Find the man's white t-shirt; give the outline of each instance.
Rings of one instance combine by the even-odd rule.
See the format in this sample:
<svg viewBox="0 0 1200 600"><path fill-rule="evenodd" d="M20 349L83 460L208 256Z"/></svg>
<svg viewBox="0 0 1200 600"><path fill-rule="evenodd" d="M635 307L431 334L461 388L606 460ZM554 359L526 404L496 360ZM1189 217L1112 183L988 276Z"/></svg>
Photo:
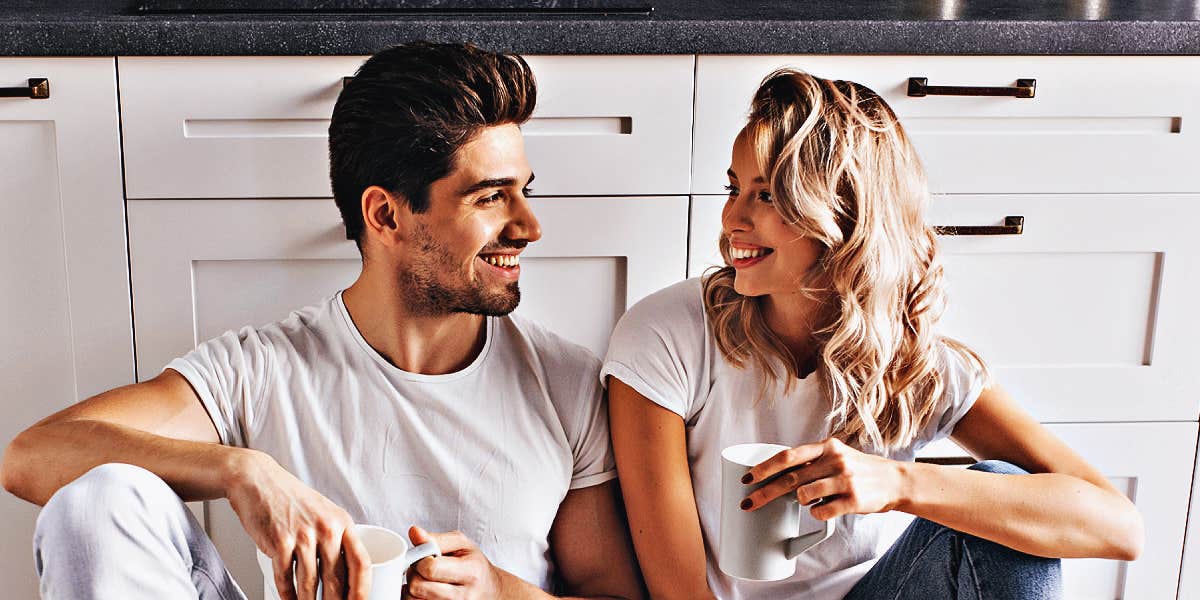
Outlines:
<svg viewBox="0 0 1200 600"><path fill-rule="evenodd" d="M681 416L686 424L688 458L707 559L707 574L710 587L719 600L768 599L826 600L843 598L885 549L886 541L880 539L880 515L849 515L837 518L835 535L800 555L793 577L773 583L734 579L719 570L716 560L720 529L721 473L720 452L730 445L753 442L776 443L792 447L826 439L830 432L827 420L832 405L813 376L798 380L786 396L782 381L759 400L759 391L763 375L757 366L739 370L724 359L711 332L703 308L701 279L695 278L674 285L645 298L626 313L616 326L600 377L615 376L648 399ZM911 447L891 453L894 460L912 460L919 447L951 433L956 423L971 407L984 386L983 376L946 350L945 391L938 412Z"/></svg>
<svg viewBox="0 0 1200 600"><path fill-rule="evenodd" d="M460 530L475 543L494 564L548 591L553 588L554 572L547 539L556 513L568 490L596 485L615 478L602 386L597 379L599 360L589 351L518 317L486 318L486 342L476 359L461 371L443 375L414 374L395 367L368 345L350 318L339 292L321 303L292 313L284 321L222 334L167 365L190 381L216 426L223 444L266 451L288 471L350 513L356 522L387 527L403 533L413 524L434 532Z"/></svg>

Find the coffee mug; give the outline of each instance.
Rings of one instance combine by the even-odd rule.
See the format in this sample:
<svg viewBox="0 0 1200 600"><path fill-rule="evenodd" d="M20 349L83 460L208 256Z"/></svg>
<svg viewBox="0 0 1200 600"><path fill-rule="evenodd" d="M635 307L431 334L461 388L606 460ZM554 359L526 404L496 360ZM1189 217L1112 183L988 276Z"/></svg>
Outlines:
<svg viewBox="0 0 1200 600"><path fill-rule="evenodd" d="M720 537L718 547L718 565L723 572L734 577L753 580L778 580L788 578L795 573L796 557L809 548L830 537L834 531L834 519L815 525L808 519L811 528L801 531L801 511L807 511L806 507L800 505L794 492L776 499L753 511L741 510L740 505L744 498L767 482L745 485L740 481L750 468L789 448L778 444L751 443L731 446L722 450L722 491Z"/></svg>
<svg viewBox="0 0 1200 600"><path fill-rule="evenodd" d="M371 582L369 600L396 600L400 598L406 581L407 570L414 564L423 558L442 555L436 543L432 541L413 547L405 536L386 528L368 525L353 525L352 528L366 549L370 559ZM259 550L257 556L259 565L264 575L266 600L280 600L274 581L274 573L271 559ZM317 598L321 597L320 584L318 584Z"/></svg>

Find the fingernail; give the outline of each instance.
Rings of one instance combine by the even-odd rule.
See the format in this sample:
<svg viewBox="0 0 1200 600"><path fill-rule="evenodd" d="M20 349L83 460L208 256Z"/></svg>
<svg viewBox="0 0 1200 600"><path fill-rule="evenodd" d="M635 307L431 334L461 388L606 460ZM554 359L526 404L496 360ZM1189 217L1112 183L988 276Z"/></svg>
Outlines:
<svg viewBox="0 0 1200 600"><path fill-rule="evenodd" d="M753 475L750 473L746 473L741 479L741 483L746 484L750 484L753 480Z"/></svg>
<svg viewBox="0 0 1200 600"><path fill-rule="evenodd" d="M743 510L747 510L751 508L753 504L752 500L746 497L740 504L740 508Z"/></svg>

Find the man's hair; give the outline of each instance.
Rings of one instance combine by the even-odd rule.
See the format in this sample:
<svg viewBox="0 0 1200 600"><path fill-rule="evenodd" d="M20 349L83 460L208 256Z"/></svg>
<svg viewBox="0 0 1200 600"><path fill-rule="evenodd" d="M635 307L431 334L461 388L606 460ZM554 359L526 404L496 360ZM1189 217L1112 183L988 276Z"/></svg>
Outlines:
<svg viewBox="0 0 1200 600"><path fill-rule="evenodd" d="M530 116L536 103L536 85L531 69L518 55L493 53L468 44L441 44L414 42L385 49L366 61L342 90L335 105L329 129L330 172L333 194L345 224L347 239L354 239L361 252L364 223L361 208L362 191L375 184L401 197L415 214L429 210L429 185L454 171L456 152L485 127L507 124L523 124Z"/></svg>

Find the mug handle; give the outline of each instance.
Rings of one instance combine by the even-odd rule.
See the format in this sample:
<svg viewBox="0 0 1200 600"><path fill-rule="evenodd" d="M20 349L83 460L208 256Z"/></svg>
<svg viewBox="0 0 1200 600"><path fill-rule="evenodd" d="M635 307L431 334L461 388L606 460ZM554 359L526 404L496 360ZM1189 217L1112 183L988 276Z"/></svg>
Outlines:
<svg viewBox="0 0 1200 600"><path fill-rule="evenodd" d="M809 548L831 537L835 530L835 519L826 520L824 529L818 530L787 540L786 545L786 559L793 559ZM800 505L798 509L802 511L806 508Z"/></svg>
<svg viewBox="0 0 1200 600"><path fill-rule="evenodd" d="M410 549L405 553L404 560L407 566L410 567L422 559L429 557L441 556L441 550L435 541L430 541L414 547Z"/></svg>

